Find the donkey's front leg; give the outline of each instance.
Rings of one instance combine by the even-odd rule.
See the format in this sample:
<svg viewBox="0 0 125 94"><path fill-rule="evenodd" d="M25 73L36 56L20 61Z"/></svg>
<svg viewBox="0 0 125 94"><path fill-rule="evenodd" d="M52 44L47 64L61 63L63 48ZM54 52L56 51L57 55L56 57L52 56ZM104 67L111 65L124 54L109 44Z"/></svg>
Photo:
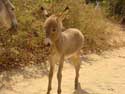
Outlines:
<svg viewBox="0 0 125 94"><path fill-rule="evenodd" d="M57 75L58 83L58 91L57 89L58 94L61 94L61 84L62 76L62 72L64 60L64 56L61 56L59 64L59 67Z"/></svg>
<svg viewBox="0 0 125 94"><path fill-rule="evenodd" d="M49 59L50 67L49 76L48 89L47 94L50 94L50 92L52 88L52 80L53 76L54 68L55 65L52 57Z"/></svg>

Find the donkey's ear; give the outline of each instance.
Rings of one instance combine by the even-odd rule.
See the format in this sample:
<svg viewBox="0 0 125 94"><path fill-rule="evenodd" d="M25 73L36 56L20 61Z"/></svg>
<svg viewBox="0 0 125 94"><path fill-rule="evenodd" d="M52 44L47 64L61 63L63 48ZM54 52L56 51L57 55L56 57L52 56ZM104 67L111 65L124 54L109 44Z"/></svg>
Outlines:
<svg viewBox="0 0 125 94"><path fill-rule="evenodd" d="M62 12L57 15L59 19L64 20L66 16L69 12L69 7L68 6L62 11L64 12Z"/></svg>
<svg viewBox="0 0 125 94"><path fill-rule="evenodd" d="M14 10L15 8L15 6L9 1L11 0L3 0L4 2L4 3L8 9L10 9Z"/></svg>
<svg viewBox="0 0 125 94"><path fill-rule="evenodd" d="M46 18L49 16L49 11L48 13L47 9L45 9L42 5L40 8L40 11L43 17Z"/></svg>

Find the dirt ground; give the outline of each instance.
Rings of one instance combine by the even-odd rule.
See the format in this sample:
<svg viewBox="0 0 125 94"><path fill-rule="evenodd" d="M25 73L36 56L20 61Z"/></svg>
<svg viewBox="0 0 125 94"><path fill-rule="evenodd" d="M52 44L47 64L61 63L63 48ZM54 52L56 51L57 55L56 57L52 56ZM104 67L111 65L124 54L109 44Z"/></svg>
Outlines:
<svg viewBox="0 0 125 94"><path fill-rule="evenodd" d="M79 89L76 91L74 91L74 77L75 75L73 67L71 64L67 63L64 64L63 74L62 87L62 94L125 94L125 52L125 48L121 48L110 51L107 51L103 53L103 54L99 56L95 54L91 54L86 56L88 58L89 62L90 63L83 62L81 67L80 74L80 78ZM47 85L48 81L47 75L38 77L34 77L24 78L23 75L17 75L15 76L14 76L12 81L10 81L6 82L6 85L0 85L0 94L46 94L47 89ZM53 80L53 88L51 94L58 94L56 93L57 89L57 83L56 74L57 70L56 68L55 73Z"/></svg>

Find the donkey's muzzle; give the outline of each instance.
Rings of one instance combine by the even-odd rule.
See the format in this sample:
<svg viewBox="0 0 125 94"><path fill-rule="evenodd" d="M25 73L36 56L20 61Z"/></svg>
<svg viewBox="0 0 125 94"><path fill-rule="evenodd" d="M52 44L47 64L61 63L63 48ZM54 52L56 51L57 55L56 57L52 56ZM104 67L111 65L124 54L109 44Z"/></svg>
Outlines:
<svg viewBox="0 0 125 94"><path fill-rule="evenodd" d="M46 46L51 46L52 45L52 41L48 38L45 38L44 43Z"/></svg>

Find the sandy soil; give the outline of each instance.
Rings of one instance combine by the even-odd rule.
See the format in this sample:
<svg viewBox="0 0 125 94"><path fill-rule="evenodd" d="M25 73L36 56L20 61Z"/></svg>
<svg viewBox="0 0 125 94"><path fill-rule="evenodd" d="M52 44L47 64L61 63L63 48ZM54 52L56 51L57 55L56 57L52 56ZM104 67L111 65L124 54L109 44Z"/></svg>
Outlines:
<svg viewBox="0 0 125 94"><path fill-rule="evenodd" d="M119 48L121 49L116 49L112 51L108 51L99 56L95 54L88 55L89 63L83 62L80 72L80 80L79 89L76 91L74 91L74 76L75 76L74 72L74 68L70 64L66 63L65 62L63 71L62 90L62 94L125 94L125 48ZM0 93L1 94L46 94L47 87L47 83L48 81L47 76L38 77L34 78L32 77L27 79L20 75L19 75L14 78L17 82L15 83L12 82L15 80L8 82L7 81L7 86L2 86L1 84ZM56 68L55 73L53 80L53 88L51 94L58 94L56 93L57 89L57 84L56 73L57 69Z"/></svg>

